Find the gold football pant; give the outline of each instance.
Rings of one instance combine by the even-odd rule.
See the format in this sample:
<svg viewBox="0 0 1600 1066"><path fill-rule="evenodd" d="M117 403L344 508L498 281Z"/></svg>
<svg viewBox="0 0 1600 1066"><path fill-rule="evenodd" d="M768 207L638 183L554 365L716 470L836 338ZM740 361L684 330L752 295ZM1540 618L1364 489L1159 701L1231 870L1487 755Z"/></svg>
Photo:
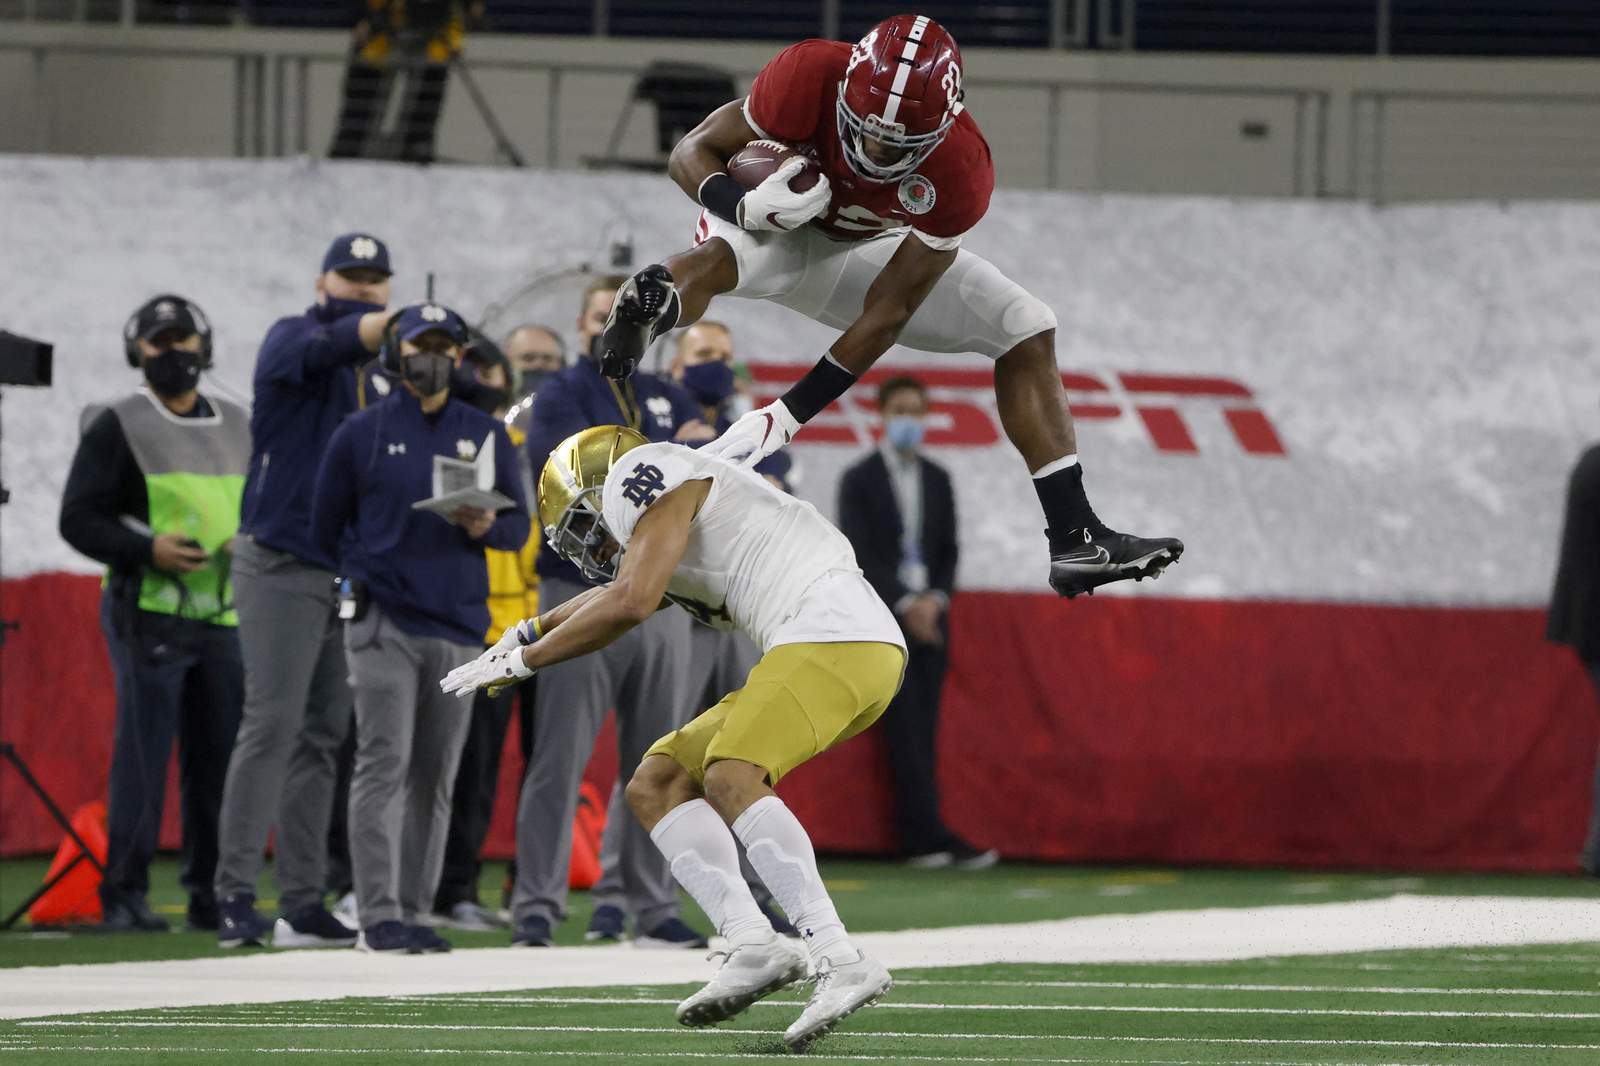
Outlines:
<svg viewBox="0 0 1600 1066"><path fill-rule="evenodd" d="M710 764L721 759L738 759L764 768L771 786L802 763L868 728L882 714L900 686L906 655L897 645L879 642L789 643L769 650L750 672L745 684L681 728L657 741L645 755L665 754L684 767L699 786Z"/></svg>

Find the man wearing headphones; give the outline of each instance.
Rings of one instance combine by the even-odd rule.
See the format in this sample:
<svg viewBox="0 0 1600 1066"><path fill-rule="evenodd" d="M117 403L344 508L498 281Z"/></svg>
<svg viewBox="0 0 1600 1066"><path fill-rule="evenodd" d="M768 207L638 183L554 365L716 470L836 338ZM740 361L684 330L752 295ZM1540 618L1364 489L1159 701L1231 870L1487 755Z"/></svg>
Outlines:
<svg viewBox="0 0 1600 1066"><path fill-rule="evenodd" d="M342 640L334 619L334 558L313 543L308 526L313 476L329 439L340 422L371 396L357 369L379 350L387 317L390 263L384 242L364 232L338 236L326 251L315 285L316 303L302 313L277 320L267 333L256 362L250 427L252 446L235 557L240 643L247 669L244 714L227 774L220 827L220 853L215 882L219 913L218 942L223 947L265 944L269 927L255 910L255 894L269 832L276 824L275 853L280 918L271 932L274 947L351 946L356 937L325 909L327 842L338 752L350 728L351 696Z"/></svg>
<svg viewBox="0 0 1600 1066"><path fill-rule="evenodd" d="M429 914L442 867L457 762L472 719L437 686L436 678L480 654L489 620L485 548L514 551L523 547L531 528L516 452L500 420L450 395L451 381L469 334L456 312L428 302L402 309L386 331L379 365L400 384L387 398L350 417L333 435L316 476L309 535L320 553L337 557L348 593L341 604L350 674L355 686L356 756L351 782L348 823L362 950L409 953L448 950L449 944L417 920ZM475 461L484 448L493 448L493 486L504 504L497 511L461 505L443 512L413 506L434 496L436 457Z"/></svg>
<svg viewBox="0 0 1600 1066"><path fill-rule="evenodd" d="M165 931L169 924L147 906L148 866L158 843L168 759L177 736L183 833L181 884L189 891L188 925L196 929L216 929L217 911L211 884L217 861L217 824L226 762L240 720L244 679L230 581L231 555L249 452L248 415L241 407L198 391L200 374L211 362L211 329L199 308L178 295L159 295L138 308L124 330L128 364L143 372L144 387L107 406L88 408L64 493L58 529L76 550L108 566L100 614L115 677L116 715L109 788L107 876L100 887L105 926L116 931Z"/></svg>

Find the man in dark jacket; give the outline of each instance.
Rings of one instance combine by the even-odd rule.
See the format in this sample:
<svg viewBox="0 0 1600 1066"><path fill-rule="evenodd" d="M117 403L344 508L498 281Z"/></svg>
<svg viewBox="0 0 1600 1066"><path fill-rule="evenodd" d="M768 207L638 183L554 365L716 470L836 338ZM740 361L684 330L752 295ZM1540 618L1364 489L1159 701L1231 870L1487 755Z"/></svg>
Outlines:
<svg viewBox="0 0 1600 1066"><path fill-rule="evenodd" d="M102 598L101 621L116 681L116 718L109 786L107 876L100 889L105 925L114 930L165 931L169 925L147 905L148 867L158 842L168 759L177 737L183 833L181 883L189 892L188 925L213 930L217 922L212 880L217 860L217 821L226 763L238 727L244 686L229 571L249 446L247 413L235 404L198 391L200 372L210 364L210 326L198 308L179 296L163 295L146 302L130 319L124 337L128 362L143 371L145 387L104 408L90 408L65 488L58 527L65 541L108 567Z"/></svg>
<svg viewBox="0 0 1600 1066"><path fill-rule="evenodd" d="M883 717L882 727L889 752L896 803L896 822L902 848L912 866L981 869L995 864L998 853L978 850L951 831L940 818L936 766L937 721L947 663L948 613L958 557L953 489L948 472L920 454L928 405L927 389L918 379L902 376L884 380L877 395L884 426L882 447L845 472L839 488L838 526L851 541L865 576L900 620L909 651L904 684Z"/></svg>
<svg viewBox="0 0 1600 1066"><path fill-rule="evenodd" d="M339 236L327 250L315 287L317 302L302 314L279 319L270 329L257 356L251 422L252 448L235 563L241 646L246 670L245 712L227 775L215 887L219 905L218 944L225 947L265 944L269 928L255 909L255 893L269 830L277 825L275 848L280 917L271 934L275 947L350 946L356 937L324 908L329 818L335 785L337 753L349 730L351 699L341 635L333 623L335 559L309 536L312 482L327 442L342 420L365 402L375 380L359 376L357 368L378 351L387 317L390 264L385 244L366 233Z"/></svg>
<svg viewBox="0 0 1600 1066"><path fill-rule="evenodd" d="M515 945L548 946L554 924L565 916L573 822L582 774L607 711L616 707L621 778L631 774L653 739L685 723L692 713L686 687L691 621L684 612L663 611L600 653L560 664L539 677L532 760L523 784L517 816L517 873L512 902ZM566 437L595 425L630 425L651 440L703 441L715 436L692 399L669 381L644 372L618 384L602 376L590 349L603 328L622 277L601 277L588 287L580 299L578 359L540 382L533 409L526 449L530 469L541 472L552 449ZM705 939L678 918L678 888L660 852L626 807L609 810L607 836L617 858L595 887L595 913L587 936L592 940L620 940L629 909L640 940L670 947L704 947ZM577 568L553 551L539 552L540 609L547 611L588 588Z"/></svg>
<svg viewBox="0 0 1600 1066"><path fill-rule="evenodd" d="M1600 443L1584 451L1570 477L1563 534L1547 629L1549 640L1571 646L1600 693ZM1580 862L1588 872L1600 877L1600 762L1596 763L1593 808Z"/></svg>
<svg viewBox="0 0 1600 1066"><path fill-rule="evenodd" d="M509 552L523 547L531 527L516 453L501 421L450 395L452 372L460 365L468 328L452 310L428 303L408 307L398 315L381 364L401 382L388 398L348 419L333 435L317 476L310 535L320 552L339 555L340 572L352 585L354 598L344 628L351 677L355 684L357 746L347 817L363 950L409 953L446 950L450 945L417 919L430 914L441 871L457 765L472 711L441 691L437 680L479 655L490 619L485 547ZM493 483L501 508L460 505L442 513L413 506L434 496L436 457L490 463L483 449L493 449Z"/></svg>

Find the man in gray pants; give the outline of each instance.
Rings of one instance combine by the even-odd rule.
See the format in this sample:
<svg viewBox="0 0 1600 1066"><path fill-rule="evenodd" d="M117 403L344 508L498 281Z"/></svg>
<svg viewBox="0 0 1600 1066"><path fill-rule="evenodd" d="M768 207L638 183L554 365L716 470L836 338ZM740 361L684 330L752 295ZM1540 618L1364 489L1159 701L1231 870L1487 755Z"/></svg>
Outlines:
<svg viewBox="0 0 1600 1066"><path fill-rule="evenodd" d="M461 360L468 329L455 313L434 303L409 306L395 318L380 364L402 383L385 400L350 417L331 439L317 475L310 534L321 551L339 554L341 571L352 587L345 638L356 695L357 746L350 790L348 826L362 950L407 953L449 950L449 944L415 919L430 912L442 865L458 759L471 721L471 706L442 693L437 679L478 655L489 620L485 548L515 550L531 531L517 455L501 421L450 395L451 375ZM492 463L495 493L429 510L412 506L435 491L435 460L441 456Z"/></svg>
<svg viewBox="0 0 1600 1066"><path fill-rule="evenodd" d="M540 675L532 755L517 814L517 879L512 902L518 944L547 945L553 924L565 918L573 824L579 786L606 712L616 706L620 780L625 780L653 742L686 722L691 620L683 611L663 611L601 652L554 667ZM602 881L595 886L596 904L616 907L619 937L624 907L632 911L642 945L684 947L669 937L680 928L678 891L669 867L651 852L651 839L623 804L608 807ZM546 577L540 584L540 608L545 612L583 592L587 585Z"/></svg>
<svg viewBox="0 0 1600 1066"><path fill-rule="evenodd" d="M537 697L532 758L523 784L517 819L517 877L512 900L515 945L550 945L553 925L564 918L569 877L572 825L582 775L607 710L616 707L621 778L626 781L650 744L700 711L687 694L690 620L682 611L664 611L602 652L563 663L541 676ZM589 349L604 326L622 277L599 278L583 293L578 323L579 359L540 382L525 448L531 469L542 472L551 448L572 434L597 425L630 424L651 440L706 440L714 436L691 397L662 378L644 372L617 386L602 377ZM703 947L706 939L678 919L678 888L662 855L625 805L609 806L606 851L591 939L620 940L630 910L641 945ZM576 568L553 551L539 552L540 610L547 611L588 587Z"/></svg>
<svg viewBox="0 0 1600 1066"><path fill-rule="evenodd" d="M255 909L255 894L269 831L275 823L280 916L271 936L276 947L349 946L356 938L323 907L327 839L338 749L349 730L351 702L343 647L333 617L334 560L311 543L308 526L313 477L326 443L363 394L356 369L380 348L391 270L384 243L364 233L338 237L325 254L312 308L273 324L257 357L251 418L252 451L233 556L233 582L245 676L244 714L227 770L219 827L219 858L215 876L219 946L263 945L269 928Z"/></svg>

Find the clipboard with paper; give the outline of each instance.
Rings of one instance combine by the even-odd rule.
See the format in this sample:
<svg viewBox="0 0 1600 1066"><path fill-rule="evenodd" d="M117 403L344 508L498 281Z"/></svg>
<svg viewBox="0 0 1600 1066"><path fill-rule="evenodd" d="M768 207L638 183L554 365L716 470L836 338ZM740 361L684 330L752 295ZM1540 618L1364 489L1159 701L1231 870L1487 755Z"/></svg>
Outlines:
<svg viewBox="0 0 1600 1066"><path fill-rule="evenodd" d="M494 511L513 506L515 501L494 489L495 471L495 437L491 431L471 461L440 455L433 456L432 497L412 503L412 509L427 510L447 518L458 508L465 507Z"/></svg>

